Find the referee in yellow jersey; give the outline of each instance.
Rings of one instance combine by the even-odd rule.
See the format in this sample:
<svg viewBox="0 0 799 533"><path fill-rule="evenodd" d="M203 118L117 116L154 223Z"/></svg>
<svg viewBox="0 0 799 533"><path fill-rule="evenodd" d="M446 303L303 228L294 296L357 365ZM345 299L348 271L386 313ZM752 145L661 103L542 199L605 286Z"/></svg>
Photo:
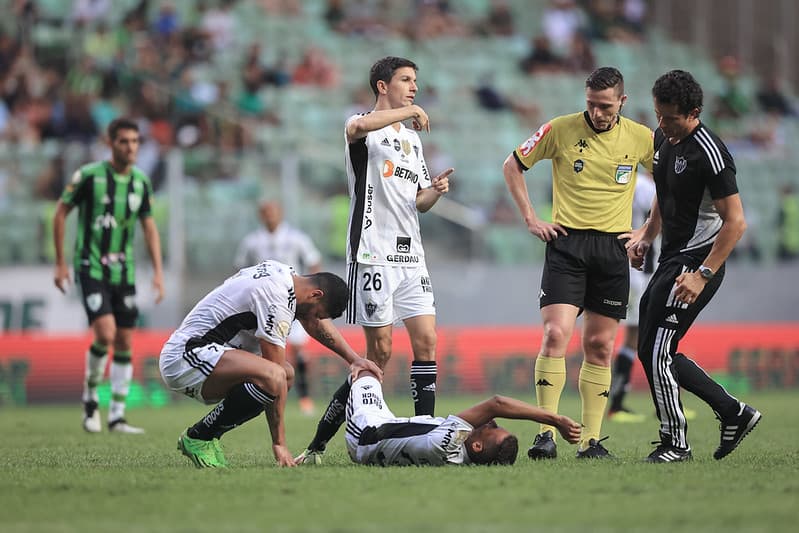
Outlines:
<svg viewBox="0 0 799 533"><path fill-rule="evenodd" d="M584 311L582 346L584 357L579 376L583 431L577 458L602 458L611 456L601 443L600 432L611 381L610 367L619 320L625 318L629 291L629 266L624 244L617 237L631 229L632 204L638 164L652 171L653 137L649 128L619 115L626 100L622 73L611 67L602 67L590 74L585 83L586 111L558 117L547 122L507 157L503 166L505 180L529 231L547 244L539 298L544 331L543 341L535 365L535 388L538 405L556 413L566 380L565 353L578 315ZM540 219L532 206L523 173L543 158L552 160L553 188L552 222ZM543 424L527 455L532 459L556 458L555 428Z"/></svg>

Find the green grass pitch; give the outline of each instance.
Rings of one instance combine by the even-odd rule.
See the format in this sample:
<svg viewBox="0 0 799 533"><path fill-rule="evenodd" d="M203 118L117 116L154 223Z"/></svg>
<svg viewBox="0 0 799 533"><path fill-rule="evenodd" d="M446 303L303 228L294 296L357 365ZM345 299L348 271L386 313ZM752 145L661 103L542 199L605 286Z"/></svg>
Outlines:
<svg viewBox="0 0 799 533"><path fill-rule="evenodd" d="M146 436L86 435L80 427L80 406L0 409L0 532L251 531L289 532L354 531L404 532L613 531L794 531L799 513L799 392L754 392L743 397L763 412L764 419L735 452L721 462L710 457L718 442L718 425L709 409L686 393L685 404L699 413L688 429L695 459L689 464L653 465L641 463L658 431L654 415L643 424L604 423L603 433L611 436L605 443L616 460L581 462L574 458L575 447L559 443L559 457L556 461L531 463L525 453L538 426L509 420L504 423L521 437L518 462L512 467L381 468L351 465L344 449L342 431L330 446L323 466L275 469L266 425L261 417L226 435L223 441L231 468L227 470L196 470L176 449L176 437L208 410L196 402L184 401L163 409L137 409L129 412L130 421L147 429ZM301 416L293 397L287 410L287 431L292 452L299 453L312 435L316 419ZM438 414L456 412L482 398L438 396ZM562 412L578 418L578 398L566 394L560 404ZM652 412L649 397L636 393L628 403L639 412ZM388 402L399 416L412 411L409 398L396 398Z"/></svg>

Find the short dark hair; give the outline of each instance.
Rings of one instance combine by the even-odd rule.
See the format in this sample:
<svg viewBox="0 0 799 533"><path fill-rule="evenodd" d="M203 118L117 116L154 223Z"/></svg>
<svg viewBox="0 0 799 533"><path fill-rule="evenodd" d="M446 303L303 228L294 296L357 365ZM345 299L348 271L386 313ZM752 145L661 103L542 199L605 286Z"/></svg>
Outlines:
<svg viewBox="0 0 799 533"><path fill-rule="evenodd" d="M418 67L413 61L400 57L388 56L376 61L372 66L370 72L370 85L375 96L378 96L377 81L389 82L393 76L397 69L404 67L412 67L414 71L418 71Z"/></svg>
<svg viewBox="0 0 799 533"><path fill-rule="evenodd" d="M504 439L495 445L487 440L483 440L483 448L479 453L470 452L469 455L473 463L484 465L514 465L518 454L518 438L512 434L507 434Z"/></svg>
<svg viewBox="0 0 799 533"><path fill-rule="evenodd" d="M119 130L127 129L136 131L138 134L139 130L138 124L134 121L130 119L126 118L117 118L112 121L108 126L107 130L108 136L111 141L115 140Z"/></svg>
<svg viewBox="0 0 799 533"><path fill-rule="evenodd" d="M610 88L617 88L617 94L624 94L624 78L620 71L614 67L600 67L593 71L586 80L585 87L597 91L601 91Z"/></svg>
<svg viewBox="0 0 799 533"><path fill-rule="evenodd" d="M653 85L652 92L653 97L661 104L676 104L679 112L686 115L697 108L701 112L703 105L703 91L700 84L696 80L689 72L681 70L671 70L658 78Z"/></svg>
<svg viewBox="0 0 799 533"><path fill-rule="evenodd" d="M323 292L322 302L329 317L334 319L340 317L343 313L347 306L349 294L348 288L344 280L335 274L328 272L322 272L314 274L308 276L312 283Z"/></svg>

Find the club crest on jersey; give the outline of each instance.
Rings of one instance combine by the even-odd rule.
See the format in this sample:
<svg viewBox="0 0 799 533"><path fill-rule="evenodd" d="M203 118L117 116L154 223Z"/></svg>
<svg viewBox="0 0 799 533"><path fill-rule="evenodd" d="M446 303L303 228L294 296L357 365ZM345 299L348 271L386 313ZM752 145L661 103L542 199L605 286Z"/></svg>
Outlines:
<svg viewBox="0 0 799 533"><path fill-rule="evenodd" d="M398 139L394 139L393 144L395 151L400 152L401 148L401 145L399 140Z"/></svg>
<svg viewBox="0 0 799 533"><path fill-rule="evenodd" d="M141 196L135 193L130 193L128 196L128 203L130 208L132 212L137 212L140 206L141 206L142 198Z"/></svg>
<svg viewBox="0 0 799 533"><path fill-rule="evenodd" d="M573 167L574 172L577 173L581 172L584 168L584 162L580 159L579 159L574 162Z"/></svg>
<svg viewBox="0 0 799 533"><path fill-rule="evenodd" d="M677 156L675 160L674 169L674 170L676 174L680 174L685 170L687 166L687 162L685 158L681 156Z"/></svg>
<svg viewBox="0 0 799 533"><path fill-rule="evenodd" d="M626 184L630 182L632 176L633 166L631 165L618 165L616 171L615 175L615 179L616 183L622 184Z"/></svg>
<svg viewBox="0 0 799 533"><path fill-rule="evenodd" d="M91 293L86 298L86 303L88 308L93 312L97 312L100 308L102 304L102 293Z"/></svg>
<svg viewBox="0 0 799 533"><path fill-rule="evenodd" d="M370 317L374 314L377 309L377 305L376 304L372 302L368 302L365 306L365 310L366 314Z"/></svg>

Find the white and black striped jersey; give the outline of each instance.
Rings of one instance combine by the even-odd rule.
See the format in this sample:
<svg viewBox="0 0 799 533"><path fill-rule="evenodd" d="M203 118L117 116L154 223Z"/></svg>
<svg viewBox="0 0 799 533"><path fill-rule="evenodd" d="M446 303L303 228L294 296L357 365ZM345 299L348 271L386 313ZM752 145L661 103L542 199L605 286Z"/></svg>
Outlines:
<svg viewBox="0 0 799 533"><path fill-rule="evenodd" d="M345 154L351 203L347 242L347 261L377 265L404 266L423 264L424 258L416 200L417 191L431 186L431 178L424 160L421 142L416 132L401 124L398 132L391 125L369 133L363 138L345 146ZM346 123L361 116L353 115Z"/></svg>
<svg viewBox="0 0 799 533"><path fill-rule="evenodd" d="M686 254L701 261L706 257L722 225L722 221L712 201L738 193L736 171L733 159L724 143L701 122L694 131L675 145L671 144L659 128L655 134L654 179L657 190L658 203L662 220L662 232L661 261L679 254Z"/></svg>
<svg viewBox="0 0 799 533"><path fill-rule="evenodd" d="M441 466L449 464L466 464L470 462L464 443L473 430L472 426L457 416L451 415L446 418L425 416L406 418L398 418L375 427L369 426L360 430L348 424L347 432L358 431L360 435L354 436L358 441L354 459L359 464L386 466Z"/></svg>
<svg viewBox="0 0 799 533"><path fill-rule="evenodd" d="M274 261L266 261L239 271L213 290L195 305L168 341L183 344L188 348L214 343L235 347L257 354L261 354L259 339L284 348L296 310L296 299L293 280L295 273L291 266Z"/></svg>
<svg viewBox="0 0 799 533"><path fill-rule="evenodd" d="M263 227L245 236L238 248L235 258L235 264L236 268L242 268L267 260L273 260L292 266L302 273L307 273L309 268L319 264L321 260L321 254L308 236L303 232L284 222L277 227L273 233Z"/></svg>

